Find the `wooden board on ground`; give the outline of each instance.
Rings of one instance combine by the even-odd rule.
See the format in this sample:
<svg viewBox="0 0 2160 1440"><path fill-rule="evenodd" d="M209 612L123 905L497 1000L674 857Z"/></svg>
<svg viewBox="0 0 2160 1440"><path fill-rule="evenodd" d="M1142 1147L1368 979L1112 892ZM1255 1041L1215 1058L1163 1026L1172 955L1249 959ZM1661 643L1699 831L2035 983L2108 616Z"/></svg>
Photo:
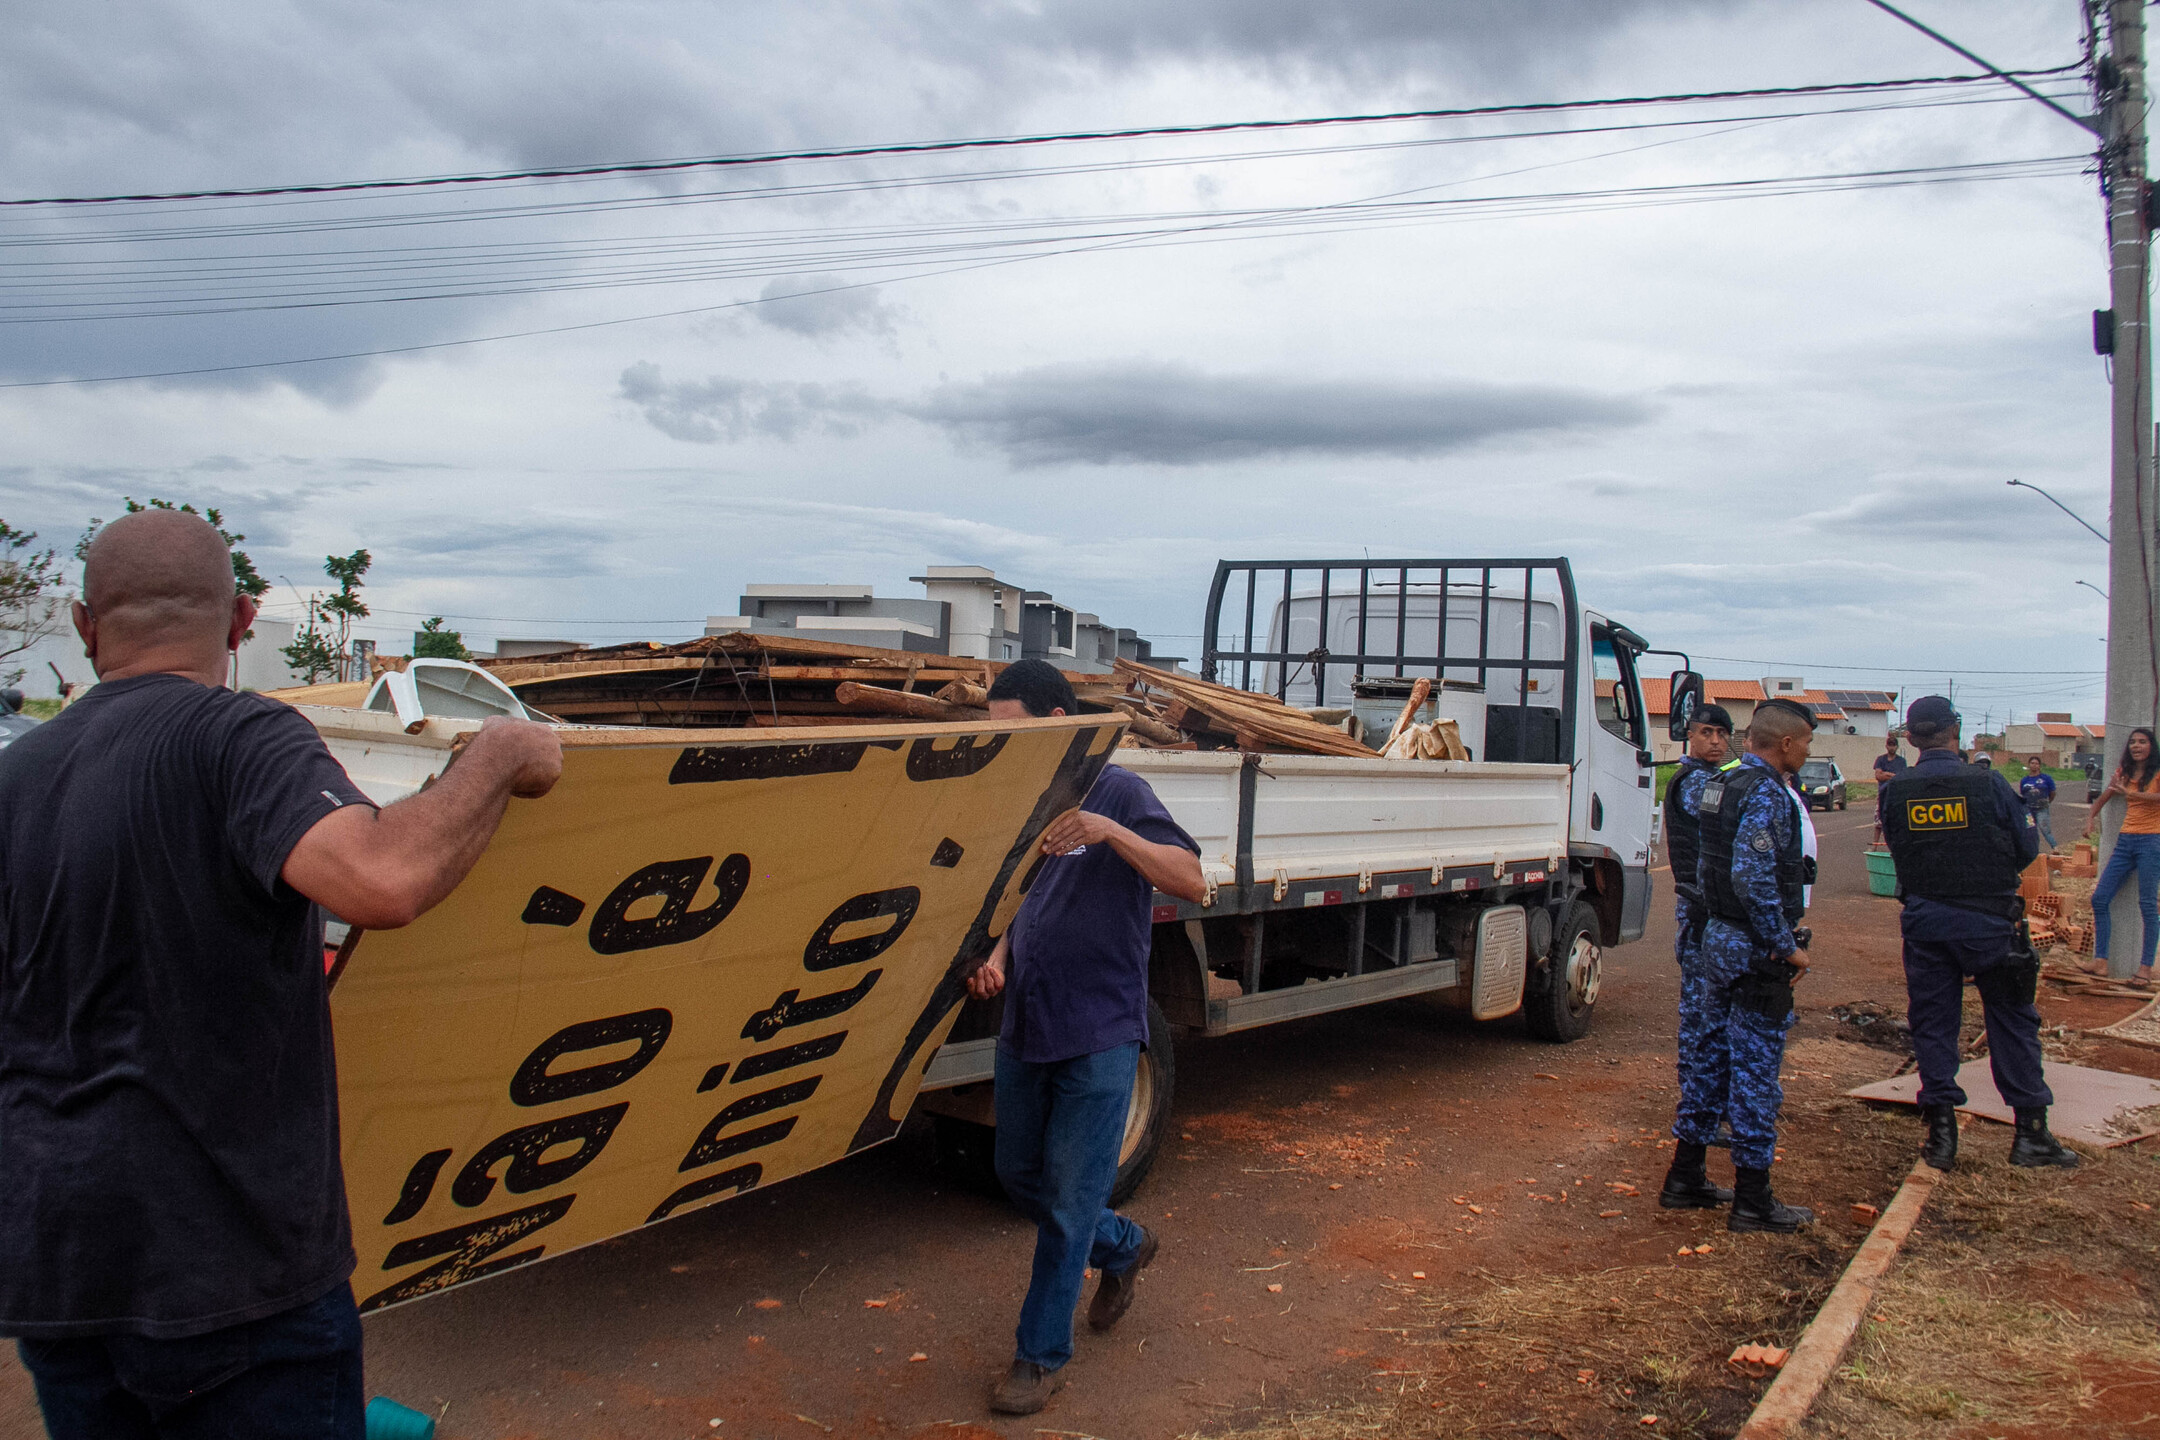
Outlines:
<svg viewBox="0 0 2160 1440"><path fill-rule="evenodd" d="M1120 739L1120 720L1103 717L962 726L771 732L570 732L562 781L545 800L517 803L470 877L441 905L405 930L357 934L340 957L333 992L345 1158L363 1310L408 1300L609 1237L816 1168L895 1134L961 1002L964 980L1010 922L1042 828L1082 799ZM440 737L383 736L375 748L429 745L419 764L440 765Z"/></svg>
<svg viewBox="0 0 2160 1440"><path fill-rule="evenodd" d="M2103 1148L2127 1144L2160 1133L2160 1082L2115 1072L2049 1062L2043 1065L2044 1078L2056 1100L2049 1112L2049 1127L2060 1137ZM1956 1080L1970 1098L1960 1111L2006 1124L2014 1123L2014 1113L2000 1099L1992 1079L1989 1061L1985 1057L1963 1063ZM1915 1105L1920 1082L1918 1074L1908 1074L1846 1091L1855 1098Z"/></svg>

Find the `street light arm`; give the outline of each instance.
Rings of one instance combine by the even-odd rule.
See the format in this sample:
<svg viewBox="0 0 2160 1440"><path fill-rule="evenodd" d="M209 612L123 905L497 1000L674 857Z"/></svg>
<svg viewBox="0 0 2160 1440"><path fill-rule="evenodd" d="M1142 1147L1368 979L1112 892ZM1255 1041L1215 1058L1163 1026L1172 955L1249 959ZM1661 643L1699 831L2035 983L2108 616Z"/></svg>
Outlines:
<svg viewBox="0 0 2160 1440"><path fill-rule="evenodd" d="M2040 495L2090 532L2104 544L2109 543L2109 537L2097 529L2042 488L2014 478L2006 482L2009 486L2028 489Z"/></svg>
<svg viewBox="0 0 2160 1440"><path fill-rule="evenodd" d="M2076 114L2020 79L1995 66L1980 56L1883 0L1867 1L1970 61L2093 134L2103 134L2102 129L2093 119Z"/></svg>

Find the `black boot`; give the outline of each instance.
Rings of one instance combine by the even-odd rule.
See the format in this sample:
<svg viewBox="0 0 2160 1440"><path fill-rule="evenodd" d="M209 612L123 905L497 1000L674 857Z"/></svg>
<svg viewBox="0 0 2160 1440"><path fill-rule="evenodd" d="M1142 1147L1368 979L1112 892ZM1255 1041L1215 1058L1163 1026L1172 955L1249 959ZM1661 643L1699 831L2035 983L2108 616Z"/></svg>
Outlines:
<svg viewBox="0 0 2160 1440"><path fill-rule="evenodd" d="M1670 1209L1701 1209L1718 1208L1732 1202L1734 1192L1714 1185L1708 1180L1705 1167L1707 1147L1703 1144L1681 1142L1676 1144L1676 1152L1659 1198L1660 1207Z"/></svg>
<svg viewBox="0 0 2160 1440"><path fill-rule="evenodd" d="M1736 1167L1736 1196L1728 1220L1728 1231L1791 1233L1812 1222L1815 1216L1809 1208L1781 1204L1771 1191L1769 1170Z"/></svg>
<svg viewBox="0 0 2160 1440"><path fill-rule="evenodd" d="M2010 1155L2010 1163L2017 1166L2074 1168L2080 1163L2078 1155L2064 1147L2047 1128L2047 1107L2015 1107L2016 1130Z"/></svg>
<svg viewBox="0 0 2160 1440"><path fill-rule="evenodd" d="M1958 1115L1954 1106L1946 1104L1934 1104L1921 1107L1929 1131L1921 1153L1922 1160L1933 1169L1948 1171L1954 1168L1959 1140Z"/></svg>

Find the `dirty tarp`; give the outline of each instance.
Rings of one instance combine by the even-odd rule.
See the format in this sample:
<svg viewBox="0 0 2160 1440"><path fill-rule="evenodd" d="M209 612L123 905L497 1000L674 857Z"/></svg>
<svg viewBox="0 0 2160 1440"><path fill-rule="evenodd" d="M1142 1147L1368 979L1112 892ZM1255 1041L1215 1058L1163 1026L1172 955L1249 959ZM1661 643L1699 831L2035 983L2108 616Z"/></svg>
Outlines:
<svg viewBox="0 0 2160 1440"><path fill-rule="evenodd" d="M1098 718L979 725L970 733L895 738L859 731L572 747L552 795L516 805L470 877L441 905L404 930L358 934L341 957L333 993L345 1158L363 1310L396 1303L574 1248L812 1169L893 1135L959 1006L962 981L1013 916L1041 828L1082 798L1119 739L1120 725Z"/></svg>

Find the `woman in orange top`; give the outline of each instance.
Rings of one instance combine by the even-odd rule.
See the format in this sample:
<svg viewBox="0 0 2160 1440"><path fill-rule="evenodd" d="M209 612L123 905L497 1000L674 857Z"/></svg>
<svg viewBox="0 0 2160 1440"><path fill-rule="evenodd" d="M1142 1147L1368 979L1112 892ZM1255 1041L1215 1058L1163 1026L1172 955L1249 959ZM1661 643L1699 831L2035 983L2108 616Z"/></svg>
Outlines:
<svg viewBox="0 0 2160 1440"><path fill-rule="evenodd" d="M2093 895L2095 959L2103 973L2110 946L2110 907L2120 887L2135 869L2142 929L2141 963L2131 983L2144 988L2152 984L2156 945L2160 940L2160 741L2150 727L2132 729L2121 764L2108 785L2091 807L2087 836L2097 828L2103 807L2118 794L2125 798L2125 811L2121 830Z"/></svg>

